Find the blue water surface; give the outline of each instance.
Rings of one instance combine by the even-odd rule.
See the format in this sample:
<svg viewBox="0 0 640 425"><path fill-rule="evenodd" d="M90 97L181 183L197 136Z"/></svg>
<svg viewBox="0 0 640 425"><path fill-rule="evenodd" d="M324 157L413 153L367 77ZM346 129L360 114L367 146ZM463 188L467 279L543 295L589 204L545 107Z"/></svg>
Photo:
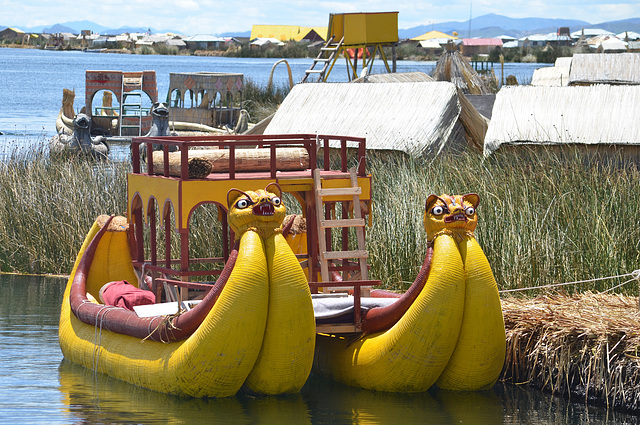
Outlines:
<svg viewBox="0 0 640 425"><path fill-rule="evenodd" d="M55 121L61 107L63 89L74 89L76 94L74 108L77 112L84 104L85 70L107 70L130 71L155 70L157 78L159 100L166 100L169 84L169 74L180 72L224 72L243 73L245 79L266 87L273 66L280 59L266 58L244 58L146 55L27 49L0 48L0 131L6 135L28 136L32 139L52 137L55 133ZM513 74L522 82L530 81L534 70L547 64L506 63L503 70L496 65L495 72L497 77ZM435 69L436 61L397 61L397 72L421 71L430 74ZM301 80L314 61L310 58L300 59L287 59L295 84ZM348 80L345 61L337 61L329 77L329 82L344 82ZM288 84L288 75L285 64L276 67L273 73L273 82L275 86ZM383 62L378 60L374 62L374 73L385 72ZM0 143L4 142L0 135Z"/></svg>

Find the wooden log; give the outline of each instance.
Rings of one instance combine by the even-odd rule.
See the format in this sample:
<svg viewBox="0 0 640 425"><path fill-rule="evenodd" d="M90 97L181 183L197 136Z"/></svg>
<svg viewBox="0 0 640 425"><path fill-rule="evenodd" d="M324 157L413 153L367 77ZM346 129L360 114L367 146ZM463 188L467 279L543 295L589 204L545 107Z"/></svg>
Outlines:
<svg viewBox="0 0 640 425"><path fill-rule="evenodd" d="M198 179L204 178L211 173L212 169L211 163L208 159L204 158L199 155L191 155L190 151L188 162L189 178ZM174 152L169 154L169 175L175 177L181 177L181 159L180 152ZM164 174L164 155L162 151L155 151L153 154L153 170L154 174Z"/></svg>
<svg viewBox="0 0 640 425"><path fill-rule="evenodd" d="M235 168L236 172L270 171L270 148L260 148L258 149L235 149ZM276 149L276 170L283 171L305 170L309 168L309 155L307 150L303 148L291 147ZM206 150L189 150L189 166L191 178L192 159L207 160L211 166L211 172L229 172L229 149L208 149ZM180 152L169 153L169 172L171 176L180 176ZM154 173L163 175L163 152L153 152ZM202 178L203 176L192 178Z"/></svg>
<svg viewBox="0 0 640 425"><path fill-rule="evenodd" d="M240 172L247 171L270 171L270 149L266 148L260 148L256 149L235 149L235 170ZM309 168L309 157L307 149L291 147L292 148L282 148L276 149L276 169L282 171L305 170ZM197 154L206 158L211 162L213 168L212 172L229 172L229 151L225 149L212 150L201 151ZM201 152L206 152L205 156Z"/></svg>

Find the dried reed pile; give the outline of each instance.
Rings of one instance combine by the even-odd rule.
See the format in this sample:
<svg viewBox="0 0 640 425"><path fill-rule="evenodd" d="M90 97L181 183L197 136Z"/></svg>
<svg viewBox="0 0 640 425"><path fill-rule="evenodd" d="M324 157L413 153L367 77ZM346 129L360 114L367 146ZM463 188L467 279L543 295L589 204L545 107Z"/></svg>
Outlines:
<svg viewBox="0 0 640 425"><path fill-rule="evenodd" d="M502 378L517 384L527 384L555 394L591 404L600 404L620 410L640 411L640 354L637 349L640 344L640 315L637 298L620 295L587 292L573 295L556 294L522 299L510 297L503 300L502 304L507 332L507 356Z"/></svg>

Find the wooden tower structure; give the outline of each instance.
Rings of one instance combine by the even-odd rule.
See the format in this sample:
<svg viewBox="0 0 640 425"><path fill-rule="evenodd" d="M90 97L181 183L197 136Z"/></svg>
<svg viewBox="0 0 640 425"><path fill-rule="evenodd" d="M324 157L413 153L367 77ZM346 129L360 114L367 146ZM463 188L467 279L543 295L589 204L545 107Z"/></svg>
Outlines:
<svg viewBox="0 0 640 425"><path fill-rule="evenodd" d="M325 82L337 60L342 56L346 59L349 81L358 77L358 62L361 58L362 70L366 69L370 72L375 59L378 54L384 63L387 72L396 72L396 59L395 48L399 40L398 35L398 12L380 12L378 13L356 13L330 14L326 43L303 78L302 82L311 81L311 75L315 76L317 82ZM388 46L392 48L392 62L390 66L383 48Z"/></svg>

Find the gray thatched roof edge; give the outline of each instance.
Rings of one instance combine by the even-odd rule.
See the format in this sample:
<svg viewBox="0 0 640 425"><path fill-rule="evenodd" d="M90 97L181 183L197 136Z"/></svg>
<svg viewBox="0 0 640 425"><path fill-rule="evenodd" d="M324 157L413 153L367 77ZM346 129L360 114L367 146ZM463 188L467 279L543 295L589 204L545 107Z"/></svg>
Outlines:
<svg viewBox="0 0 640 425"><path fill-rule="evenodd" d="M640 145L640 122L637 117L640 106L640 86L592 85L594 86L548 87L519 86L505 87L498 92L494 106L492 119L485 137L484 152L489 155L504 144L518 145L523 144L546 145L575 144Z"/></svg>
<svg viewBox="0 0 640 425"><path fill-rule="evenodd" d="M573 56L569 77L569 84L572 85L606 83L609 84L640 84L640 53L613 53L609 54L577 54Z"/></svg>
<svg viewBox="0 0 640 425"><path fill-rule="evenodd" d="M438 153L453 143L467 143L454 140L454 128L460 116L461 108L455 85L448 82L411 82L393 83L381 84L355 84L347 83L297 84L285 99L266 129L264 134L287 134L310 133L366 137L368 149L401 150L410 154Z"/></svg>
<svg viewBox="0 0 640 425"><path fill-rule="evenodd" d="M352 81L352 83L378 83L401 82L414 82L435 81L434 79L424 72L405 72L401 73L394 73L372 74L368 74L362 77L360 77Z"/></svg>

